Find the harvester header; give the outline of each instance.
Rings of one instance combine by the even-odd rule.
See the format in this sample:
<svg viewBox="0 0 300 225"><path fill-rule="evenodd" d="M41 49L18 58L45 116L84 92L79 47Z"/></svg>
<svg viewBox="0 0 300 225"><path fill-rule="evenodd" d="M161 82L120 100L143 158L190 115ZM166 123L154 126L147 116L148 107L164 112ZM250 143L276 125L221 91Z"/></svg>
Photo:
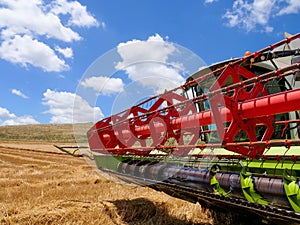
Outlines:
<svg viewBox="0 0 300 225"><path fill-rule="evenodd" d="M300 191L298 178L300 174L300 114L300 53L299 34L293 35L285 34L285 39L254 53L247 52L243 57L224 61L201 69L187 78L186 83L176 88L150 98L121 112L98 121L87 133L90 148L100 170L114 174L124 180L150 186L168 193L176 193L182 199L201 201L211 204L243 209L260 214L272 221L289 221L296 224L300 222Z"/></svg>

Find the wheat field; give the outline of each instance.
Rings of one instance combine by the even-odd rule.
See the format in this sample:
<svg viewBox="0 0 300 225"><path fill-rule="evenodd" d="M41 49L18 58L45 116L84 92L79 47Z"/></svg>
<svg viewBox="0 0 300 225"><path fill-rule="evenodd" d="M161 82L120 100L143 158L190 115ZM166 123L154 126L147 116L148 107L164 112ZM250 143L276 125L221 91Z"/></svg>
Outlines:
<svg viewBox="0 0 300 225"><path fill-rule="evenodd" d="M197 204L190 203L151 189L121 182L108 177L89 165L83 158L76 158L61 152L56 149L52 144L75 144L70 125L32 125L22 126L0 127L0 224L23 224L27 225L38 224L132 224L154 224L192 224L201 225L216 224L211 212Z"/></svg>

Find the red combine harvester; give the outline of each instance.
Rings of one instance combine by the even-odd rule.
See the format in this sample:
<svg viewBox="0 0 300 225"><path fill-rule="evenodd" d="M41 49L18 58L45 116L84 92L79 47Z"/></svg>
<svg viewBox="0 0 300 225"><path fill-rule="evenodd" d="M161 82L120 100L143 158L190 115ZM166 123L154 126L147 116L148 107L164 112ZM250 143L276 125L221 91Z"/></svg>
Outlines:
<svg viewBox="0 0 300 225"><path fill-rule="evenodd" d="M99 169L115 175L123 180L151 187L190 201L198 201L219 207L242 210L259 215L268 221L279 223L286 222L300 224L300 184L298 179L300 173L300 55L299 34L292 36L285 33L285 39L252 54L248 52L244 57L221 62L202 69L189 77L184 85L148 99L128 109L97 122L87 133L89 145Z"/></svg>

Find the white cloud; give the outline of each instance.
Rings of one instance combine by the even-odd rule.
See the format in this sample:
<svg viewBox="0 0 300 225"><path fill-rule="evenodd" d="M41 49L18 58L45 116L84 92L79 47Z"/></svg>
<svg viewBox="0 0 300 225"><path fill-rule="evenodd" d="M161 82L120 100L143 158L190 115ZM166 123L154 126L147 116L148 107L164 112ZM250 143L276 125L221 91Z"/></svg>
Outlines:
<svg viewBox="0 0 300 225"><path fill-rule="evenodd" d="M117 69L122 69L127 66L138 62L149 61L166 62L169 55L173 53L176 49L172 43L166 42L164 40L159 34L153 35L155 36L150 36L146 41L136 40L129 41L124 43L120 43L117 48L118 52L124 61L118 63L116 66Z"/></svg>
<svg viewBox="0 0 300 225"><path fill-rule="evenodd" d="M3 121L1 125L3 126L10 125L18 125L35 124L39 124L39 122L35 120L32 116L26 115L28 116L23 116L17 117L13 119L10 119Z"/></svg>
<svg viewBox="0 0 300 225"><path fill-rule="evenodd" d="M69 47L65 48L60 48L58 45L57 47L56 45L55 50L60 53L66 58L72 58L73 56L73 50L70 48Z"/></svg>
<svg viewBox="0 0 300 225"><path fill-rule="evenodd" d="M166 65L156 63L148 62L144 63L130 66L126 68L126 72L128 73L130 80L131 78L134 82L138 82L144 86L152 88L156 94L162 93L166 90L169 90L183 83L184 83L185 79L178 73L178 71L173 68Z"/></svg>
<svg viewBox="0 0 300 225"><path fill-rule="evenodd" d="M98 26L97 20L87 11L86 6L81 5L78 1L54 0L47 1L37 0L0 0L0 26L2 43L0 47L1 52L0 57L10 62L20 64L24 66L31 65L39 67L48 72L55 71L62 71L70 68L55 52L53 48L49 42L57 40L68 43L81 40L82 38L72 27L85 27ZM71 55L71 48L61 49L60 53L67 58ZM23 55L22 51L28 52L34 46L34 50L30 56ZM21 41L23 46L19 46L20 50L11 45ZM68 18L68 22L62 23Z"/></svg>
<svg viewBox="0 0 300 225"><path fill-rule="evenodd" d="M252 31L273 32L274 28L269 24L272 18L286 14L297 13L300 9L300 0L235 0L232 6L232 9L228 10L223 16L227 21L227 25L230 27L239 27L248 31Z"/></svg>
<svg viewBox="0 0 300 225"><path fill-rule="evenodd" d="M300 1L298 0L287 0L285 1L287 5L285 7L281 8L281 9L278 13L278 15L293 14L295 14L299 12L300 10Z"/></svg>
<svg viewBox="0 0 300 225"><path fill-rule="evenodd" d="M157 34L149 37L146 41L136 40L129 41L125 43L120 43L117 48L118 52L122 59L122 61L116 64L116 69L121 70L125 70L129 77L132 81L136 81L140 83L145 86L153 88L157 93L165 89L169 89L180 84L184 82L184 78L179 74L179 68L174 67L175 64L180 65L178 64L169 62L169 57L177 50L174 44L168 42L163 39L160 35ZM158 79L168 80L171 82L158 82ZM170 66L171 63L174 66Z"/></svg>
<svg viewBox="0 0 300 225"><path fill-rule="evenodd" d="M101 25L103 29L106 29L106 23L105 22L101 22Z"/></svg>
<svg viewBox="0 0 300 225"><path fill-rule="evenodd" d="M56 0L54 4L55 5L51 11L57 15L62 14L68 14L72 15L68 22L69 25L73 25L81 27L84 27L99 26L98 22L91 14L87 12L86 6L81 5L78 1L71 1L71 2L64 0Z"/></svg>
<svg viewBox="0 0 300 225"><path fill-rule="evenodd" d="M212 3L217 1L219 0L204 0L204 3L207 4Z"/></svg>
<svg viewBox="0 0 300 225"><path fill-rule="evenodd" d="M25 99L26 99L30 98L24 94L19 90L15 89L13 89L12 88L11 93L21 97Z"/></svg>
<svg viewBox="0 0 300 225"><path fill-rule="evenodd" d="M32 124L37 124L40 123L33 118L33 117L28 115L20 116L19 117L12 113L7 109L2 107L0 107L0 124L1 126L10 125L15 125Z"/></svg>
<svg viewBox="0 0 300 225"><path fill-rule="evenodd" d="M21 36L17 35L12 39L3 41L0 47L0 56L4 59L13 63L19 64L25 67L28 67L28 65L31 65L42 68L44 71L49 72L53 71L57 72L70 69L64 60L60 59L50 47L42 42L40 42L27 35Z"/></svg>
<svg viewBox="0 0 300 225"><path fill-rule="evenodd" d="M45 5L42 1L38 0L18 0L6 1L2 0L3 7L0 10L0 27L5 29L9 31L7 34L13 35L18 34L44 35L50 38L52 38L67 42L75 41L81 39L80 35L71 29L71 28L64 25L59 17L53 13L44 11L45 7L50 7L50 5Z"/></svg>
<svg viewBox="0 0 300 225"><path fill-rule="evenodd" d="M86 87L94 89L97 93L105 95L111 95L109 94L119 93L123 91L124 89L124 85L122 79L118 78L111 78L100 76L93 76L82 81L81 84L84 87Z"/></svg>
<svg viewBox="0 0 300 225"><path fill-rule="evenodd" d="M50 122L53 123L65 123L90 122L97 121L103 117L103 113L99 107L91 107L84 99L77 95L73 93L67 92L59 92L48 89L43 95L44 96L43 100L43 104L50 108L44 113L48 113L52 115Z"/></svg>
<svg viewBox="0 0 300 225"><path fill-rule="evenodd" d="M17 117L13 114L9 112L10 111L5 108L0 107L0 117L13 118Z"/></svg>
<svg viewBox="0 0 300 225"><path fill-rule="evenodd" d="M236 0L233 5L232 10L228 10L224 16L225 19L228 19L228 25L231 27L239 26L247 30L248 31L255 29L257 25L263 26L263 27L267 25L269 21L271 14L272 11L275 6L275 2L272 0L255 0L251 3L250 3L246 0ZM270 30L270 28L267 29Z"/></svg>

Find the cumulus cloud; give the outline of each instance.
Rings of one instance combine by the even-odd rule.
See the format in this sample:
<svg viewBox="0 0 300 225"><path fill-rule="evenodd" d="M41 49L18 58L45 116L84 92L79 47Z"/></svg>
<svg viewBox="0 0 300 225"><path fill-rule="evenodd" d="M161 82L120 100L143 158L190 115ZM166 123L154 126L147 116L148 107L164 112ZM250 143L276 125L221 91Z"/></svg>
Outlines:
<svg viewBox="0 0 300 225"><path fill-rule="evenodd" d="M175 45L171 43L166 41L158 34L151 36L145 41L139 40L134 40L118 44L117 50L123 61L117 63L115 67L119 70L124 70L132 81L138 82L145 86L153 88L157 93L165 89L169 89L180 84L184 82L184 79L181 75L179 71L184 68L174 67L174 65L180 65L169 61L170 56L177 50ZM158 79L167 80L171 82L158 82Z"/></svg>
<svg viewBox="0 0 300 225"><path fill-rule="evenodd" d="M20 34L43 35L47 36L48 38L52 38L67 42L70 42L74 40L80 40L80 35L74 31L69 27L65 26L61 21L57 14L48 11L45 9L52 6L50 5L46 5L43 1L37 0L11 0L13 1L2 0L1 3L2 3L0 11L1 16L0 25L1 28L4 28L4 36L6 39L8 35L13 36L16 34Z"/></svg>
<svg viewBox="0 0 300 225"><path fill-rule="evenodd" d="M87 10L86 6L81 5L78 1L72 1L70 2L66 0L56 0L54 3L54 7L50 11L57 15L61 14L65 15L70 13L70 19L68 20L68 24L71 25L79 26L80 27L84 27L99 26L98 22L91 14L87 12Z"/></svg>
<svg viewBox="0 0 300 225"><path fill-rule="evenodd" d="M24 94L19 90L15 89L13 89L12 88L11 93L16 95L25 99L26 99L30 98Z"/></svg>
<svg viewBox="0 0 300 225"><path fill-rule="evenodd" d="M253 30L257 25L259 25L263 27L267 26L268 23L271 15L271 13L275 5L274 1L272 0L255 0L251 3L247 1L243 0L236 0L233 5L232 10L229 10L225 13L224 18L228 20L228 25L231 27L239 26L249 31ZM270 28L267 29L270 30Z"/></svg>
<svg viewBox="0 0 300 225"><path fill-rule="evenodd" d="M11 119L6 119L8 120L3 121L1 125L5 126L8 125L18 125L35 124L39 124L39 122L35 120L32 116L28 115L26 116L22 116Z"/></svg>
<svg viewBox="0 0 300 225"><path fill-rule="evenodd" d="M223 17L223 18L227 20L227 25L230 27L239 27L247 31L256 31L271 32L275 29L269 24L272 18L286 14L297 13L300 9L300 0L235 0L232 6L232 8L227 10Z"/></svg>
<svg viewBox="0 0 300 225"><path fill-rule="evenodd" d="M49 72L54 71L62 71L69 68L65 61L55 53L54 48L50 42L58 40L67 43L83 39L74 29L74 27L84 27L99 26L98 21L87 11L86 6L81 5L78 1L54 0L47 1L37 0L1 0L0 3L0 36L2 40L0 48L0 57L10 62L26 66L30 65L41 68L45 71ZM70 48L64 48L56 47L61 54L66 58L71 58L73 54ZM31 52L30 56L27 52ZM64 22L67 18L67 22L63 23Z"/></svg>
<svg viewBox="0 0 300 225"><path fill-rule="evenodd" d="M16 116L14 114L10 113L8 109L1 107L0 108L0 117L11 118L15 118Z"/></svg>
<svg viewBox="0 0 300 225"><path fill-rule="evenodd" d="M60 48L58 45L57 47L56 45L55 50L60 53L66 58L72 58L73 56L73 52L72 48L66 47L68 48Z"/></svg>
<svg viewBox="0 0 300 225"><path fill-rule="evenodd" d="M81 84L84 87L91 88L101 95L108 95L122 92L124 89L124 84L121 78L111 78L100 76L92 76L94 77L90 77L82 81Z"/></svg>
<svg viewBox="0 0 300 225"><path fill-rule="evenodd" d="M159 34L155 34L154 36L150 36L146 41L138 40L132 40L124 43L120 43L117 48L118 52L123 60L116 65L117 70L127 66L138 62L149 61L166 62L169 55L173 53L176 49L173 44L165 41Z"/></svg>
<svg viewBox="0 0 300 225"><path fill-rule="evenodd" d="M126 68L126 72L129 76L132 81L137 82L146 87L152 88L156 94L162 93L166 90L169 90L183 83L184 83L185 79L179 74L177 70L172 67L166 65L150 62L143 62L145 63L134 65L129 66Z"/></svg>
<svg viewBox="0 0 300 225"><path fill-rule="evenodd" d="M0 108L0 124L1 126L10 125L16 125L33 124L38 124L39 122L35 120L32 116L28 115L21 116L17 116L9 111L8 109L1 107Z"/></svg>
<svg viewBox="0 0 300 225"><path fill-rule="evenodd" d="M285 1L286 5L278 12L278 15L293 14L297 14L300 10L300 1L298 0L287 0Z"/></svg>
<svg viewBox="0 0 300 225"><path fill-rule="evenodd" d="M50 47L44 43L37 40L31 39L33 38L25 34L24 36L16 35L12 39L8 39L2 42L0 49L0 56L4 59L8 61L13 63L20 64L25 67L28 67L28 65L33 65L33 66L42 68L44 71L49 72L53 71L57 72L70 69L64 60L60 59Z"/></svg>
<svg viewBox="0 0 300 225"><path fill-rule="evenodd" d="M48 89L44 93L43 104L50 108L45 112L52 115L50 122L53 123L74 123L91 122L96 121L103 118L103 113L99 107L94 107L90 106L88 102L81 97L73 93L67 92L59 92Z"/></svg>

